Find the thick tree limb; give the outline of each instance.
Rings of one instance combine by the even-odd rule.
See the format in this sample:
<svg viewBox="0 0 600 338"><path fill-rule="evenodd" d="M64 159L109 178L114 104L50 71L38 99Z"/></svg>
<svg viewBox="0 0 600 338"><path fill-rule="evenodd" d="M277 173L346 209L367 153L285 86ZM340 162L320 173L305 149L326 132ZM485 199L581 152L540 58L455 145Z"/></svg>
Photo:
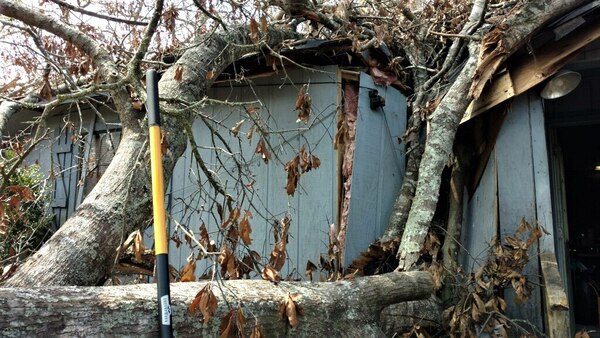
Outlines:
<svg viewBox="0 0 600 338"><path fill-rule="evenodd" d="M291 294L298 294L301 298L296 302L303 310L303 315L298 317L300 324L290 335L305 337L373 337L384 336L376 324L381 310L388 305L405 301L430 298L433 287L431 277L427 272L409 272L359 278L355 280L329 283L292 283L282 282L277 285L264 281L250 280L227 281L222 285L212 283L212 290L218 299L218 308L214 317L204 326L200 315L193 316L188 313L188 307L195 295L209 282L195 283L175 283L171 285L173 324L175 337L218 337L220 320L229 310L229 305L235 308L241 305L246 319L246 336L257 322L261 324L267 337L289 336L290 330L288 324L281 320L278 312L279 304ZM4 336L33 336L43 334L49 336L134 336L139 337L158 336L158 327L155 283L136 285L105 287L51 287L27 289L19 288L0 288L0 334Z"/></svg>
<svg viewBox="0 0 600 338"><path fill-rule="evenodd" d="M386 231L380 239L380 243L389 243L393 241L398 241L404 230L412 204L418 178L419 167L424 147L416 139L422 125L421 116L419 109L425 105L427 100L435 99L430 89L444 77L455 63L459 52L464 44L461 38L456 38L449 49L441 69L429 78L426 69L417 67L413 72L416 85L416 93L413 105L416 109L408 122L411 131L414 144L412 151L407 156L407 165L405 177L399 194L395 202ZM480 25L486 8L487 0L479 0L474 2L469 19L461 30L460 35L472 35ZM423 62L427 59L423 54L423 49L410 48L409 58L415 66L419 66L418 62ZM425 35L425 29L421 28L421 35Z"/></svg>
<svg viewBox="0 0 600 338"><path fill-rule="evenodd" d="M404 225L406 224L417 185L418 175L418 171L423 151L423 146L419 144L415 147L414 147L408 157L404 179L398 197L397 197L393 207L388 226L379 241L385 245L390 242L398 242L404 230Z"/></svg>
<svg viewBox="0 0 600 338"><path fill-rule="evenodd" d="M418 325L422 328L430 328L429 333L433 333L440 330L443 326L442 309L442 303L436 296L432 296L424 300L419 300L409 301L391 305L382 310L379 321L379 325L386 335L388 337L398 336L409 331L414 325Z"/></svg>
<svg viewBox="0 0 600 338"><path fill-rule="evenodd" d="M399 270L411 270L420 256L421 248L428 231L430 223L435 212L438 198L442 172L450 157L454 138L459 123L469 103L463 96L470 86L472 77L476 67L476 57L471 55L461 73L437 108L430 117L430 133L427 139L419 170L419 177L414 198L398 252Z"/></svg>

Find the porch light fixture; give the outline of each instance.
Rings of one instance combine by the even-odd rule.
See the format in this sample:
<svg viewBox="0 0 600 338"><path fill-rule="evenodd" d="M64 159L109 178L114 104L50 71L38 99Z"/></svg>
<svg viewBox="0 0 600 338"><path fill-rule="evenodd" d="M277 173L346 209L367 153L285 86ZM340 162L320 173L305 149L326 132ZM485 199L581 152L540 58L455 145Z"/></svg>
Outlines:
<svg viewBox="0 0 600 338"><path fill-rule="evenodd" d="M600 171L600 165L596 165L594 168L595 171Z"/></svg>
<svg viewBox="0 0 600 338"><path fill-rule="evenodd" d="M579 84L581 80L581 74L577 72L568 70L561 70L550 79L546 84L540 94L541 97L545 99L554 99L559 98L566 95L575 89Z"/></svg>

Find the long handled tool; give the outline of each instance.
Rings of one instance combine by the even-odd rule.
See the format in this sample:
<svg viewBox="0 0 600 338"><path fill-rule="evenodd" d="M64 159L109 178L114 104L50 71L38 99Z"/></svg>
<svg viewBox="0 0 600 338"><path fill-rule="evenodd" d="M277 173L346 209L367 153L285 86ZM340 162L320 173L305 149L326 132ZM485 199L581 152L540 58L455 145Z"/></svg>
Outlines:
<svg viewBox="0 0 600 338"><path fill-rule="evenodd" d="M156 274L158 295L159 311L159 321L161 325L160 332L161 337L172 337L169 279L168 258L168 247L166 225L166 218L164 200L164 184L162 160L161 147L161 134L159 110L158 83L157 75L155 70L148 70L146 74L147 92L147 103L151 159L152 188L153 204L154 230L156 265Z"/></svg>

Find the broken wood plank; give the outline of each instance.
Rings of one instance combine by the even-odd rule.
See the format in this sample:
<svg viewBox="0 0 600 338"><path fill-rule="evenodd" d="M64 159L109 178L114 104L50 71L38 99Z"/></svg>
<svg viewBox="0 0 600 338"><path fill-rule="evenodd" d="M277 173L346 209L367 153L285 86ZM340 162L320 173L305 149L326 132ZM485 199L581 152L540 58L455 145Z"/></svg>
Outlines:
<svg viewBox="0 0 600 338"><path fill-rule="evenodd" d="M551 338L570 337L569 318L569 308L567 298L560 276L555 256L553 252L545 252L540 255L540 263L543 282L544 309L546 326L546 334Z"/></svg>
<svg viewBox="0 0 600 338"><path fill-rule="evenodd" d="M525 56L506 72L501 74L487 87L479 98L470 105L461 121L461 124L477 116L495 106L532 88L553 75L562 68L575 56L589 44L600 37L600 21L586 29L579 30L564 38L553 43L548 43L538 50Z"/></svg>

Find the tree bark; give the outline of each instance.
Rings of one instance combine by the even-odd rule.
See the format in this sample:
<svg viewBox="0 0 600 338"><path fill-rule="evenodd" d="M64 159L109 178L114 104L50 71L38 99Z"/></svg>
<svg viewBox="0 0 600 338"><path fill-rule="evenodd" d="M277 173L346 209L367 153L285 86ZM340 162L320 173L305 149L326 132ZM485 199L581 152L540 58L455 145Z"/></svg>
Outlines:
<svg viewBox="0 0 600 338"><path fill-rule="evenodd" d="M217 337L221 320L231 307L237 308L241 304L246 320L245 334L249 334L256 321L262 325L266 337L296 336L309 337L376 337L384 335L376 324L383 307L394 303L429 298L433 289L431 277L427 272L416 272L395 273L329 283L316 283L304 282L296 283L282 282L276 285L266 281L250 280L235 280L219 284L215 282L175 283L171 285L172 311L174 333L176 337ZM123 286L99 287L0 288L0 334L7 337L44 335L56 337L95 336L101 335L116 336L158 337L158 327L155 283ZM206 284L212 284L212 290L218 299L218 307L214 317L205 325L200 314L193 316L188 313L188 307L194 297ZM296 302L303 310L303 315L299 316L299 326L292 330L287 323L281 320L278 311L280 302L288 298L288 294L298 294L301 298Z"/></svg>
<svg viewBox="0 0 600 338"><path fill-rule="evenodd" d="M403 232L409 214L416 188L418 179L418 171L423 151L423 145L416 145L413 149L414 154L409 154L405 172L404 180L397 198L396 198L390 217L389 224L380 240L380 241L385 247L387 243L394 242L398 242Z"/></svg>
<svg viewBox="0 0 600 338"><path fill-rule="evenodd" d="M413 325L418 325L422 328L428 328L427 332L432 333L440 331L443 326L442 310L442 303L436 296L431 296L430 298L422 300L413 300L391 305L383 309L380 316L379 325L387 337L401 336L401 334L409 331Z"/></svg>
<svg viewBox="0 0 600 338"><path fill-rule="evenodd" d="M442 171L448 162L452 149L455 133L461 118L470 101L464 99L464 93L468 91L476 68L476 57L472 53L461 73L437 108L430 117L429 122L431 131L427 138L426 144L419 170L419 177L414 198L398 252L399 264L398 270L411 270L420 256L420 251L428 231L430 222L435 212L438 199Z"/></svg>

